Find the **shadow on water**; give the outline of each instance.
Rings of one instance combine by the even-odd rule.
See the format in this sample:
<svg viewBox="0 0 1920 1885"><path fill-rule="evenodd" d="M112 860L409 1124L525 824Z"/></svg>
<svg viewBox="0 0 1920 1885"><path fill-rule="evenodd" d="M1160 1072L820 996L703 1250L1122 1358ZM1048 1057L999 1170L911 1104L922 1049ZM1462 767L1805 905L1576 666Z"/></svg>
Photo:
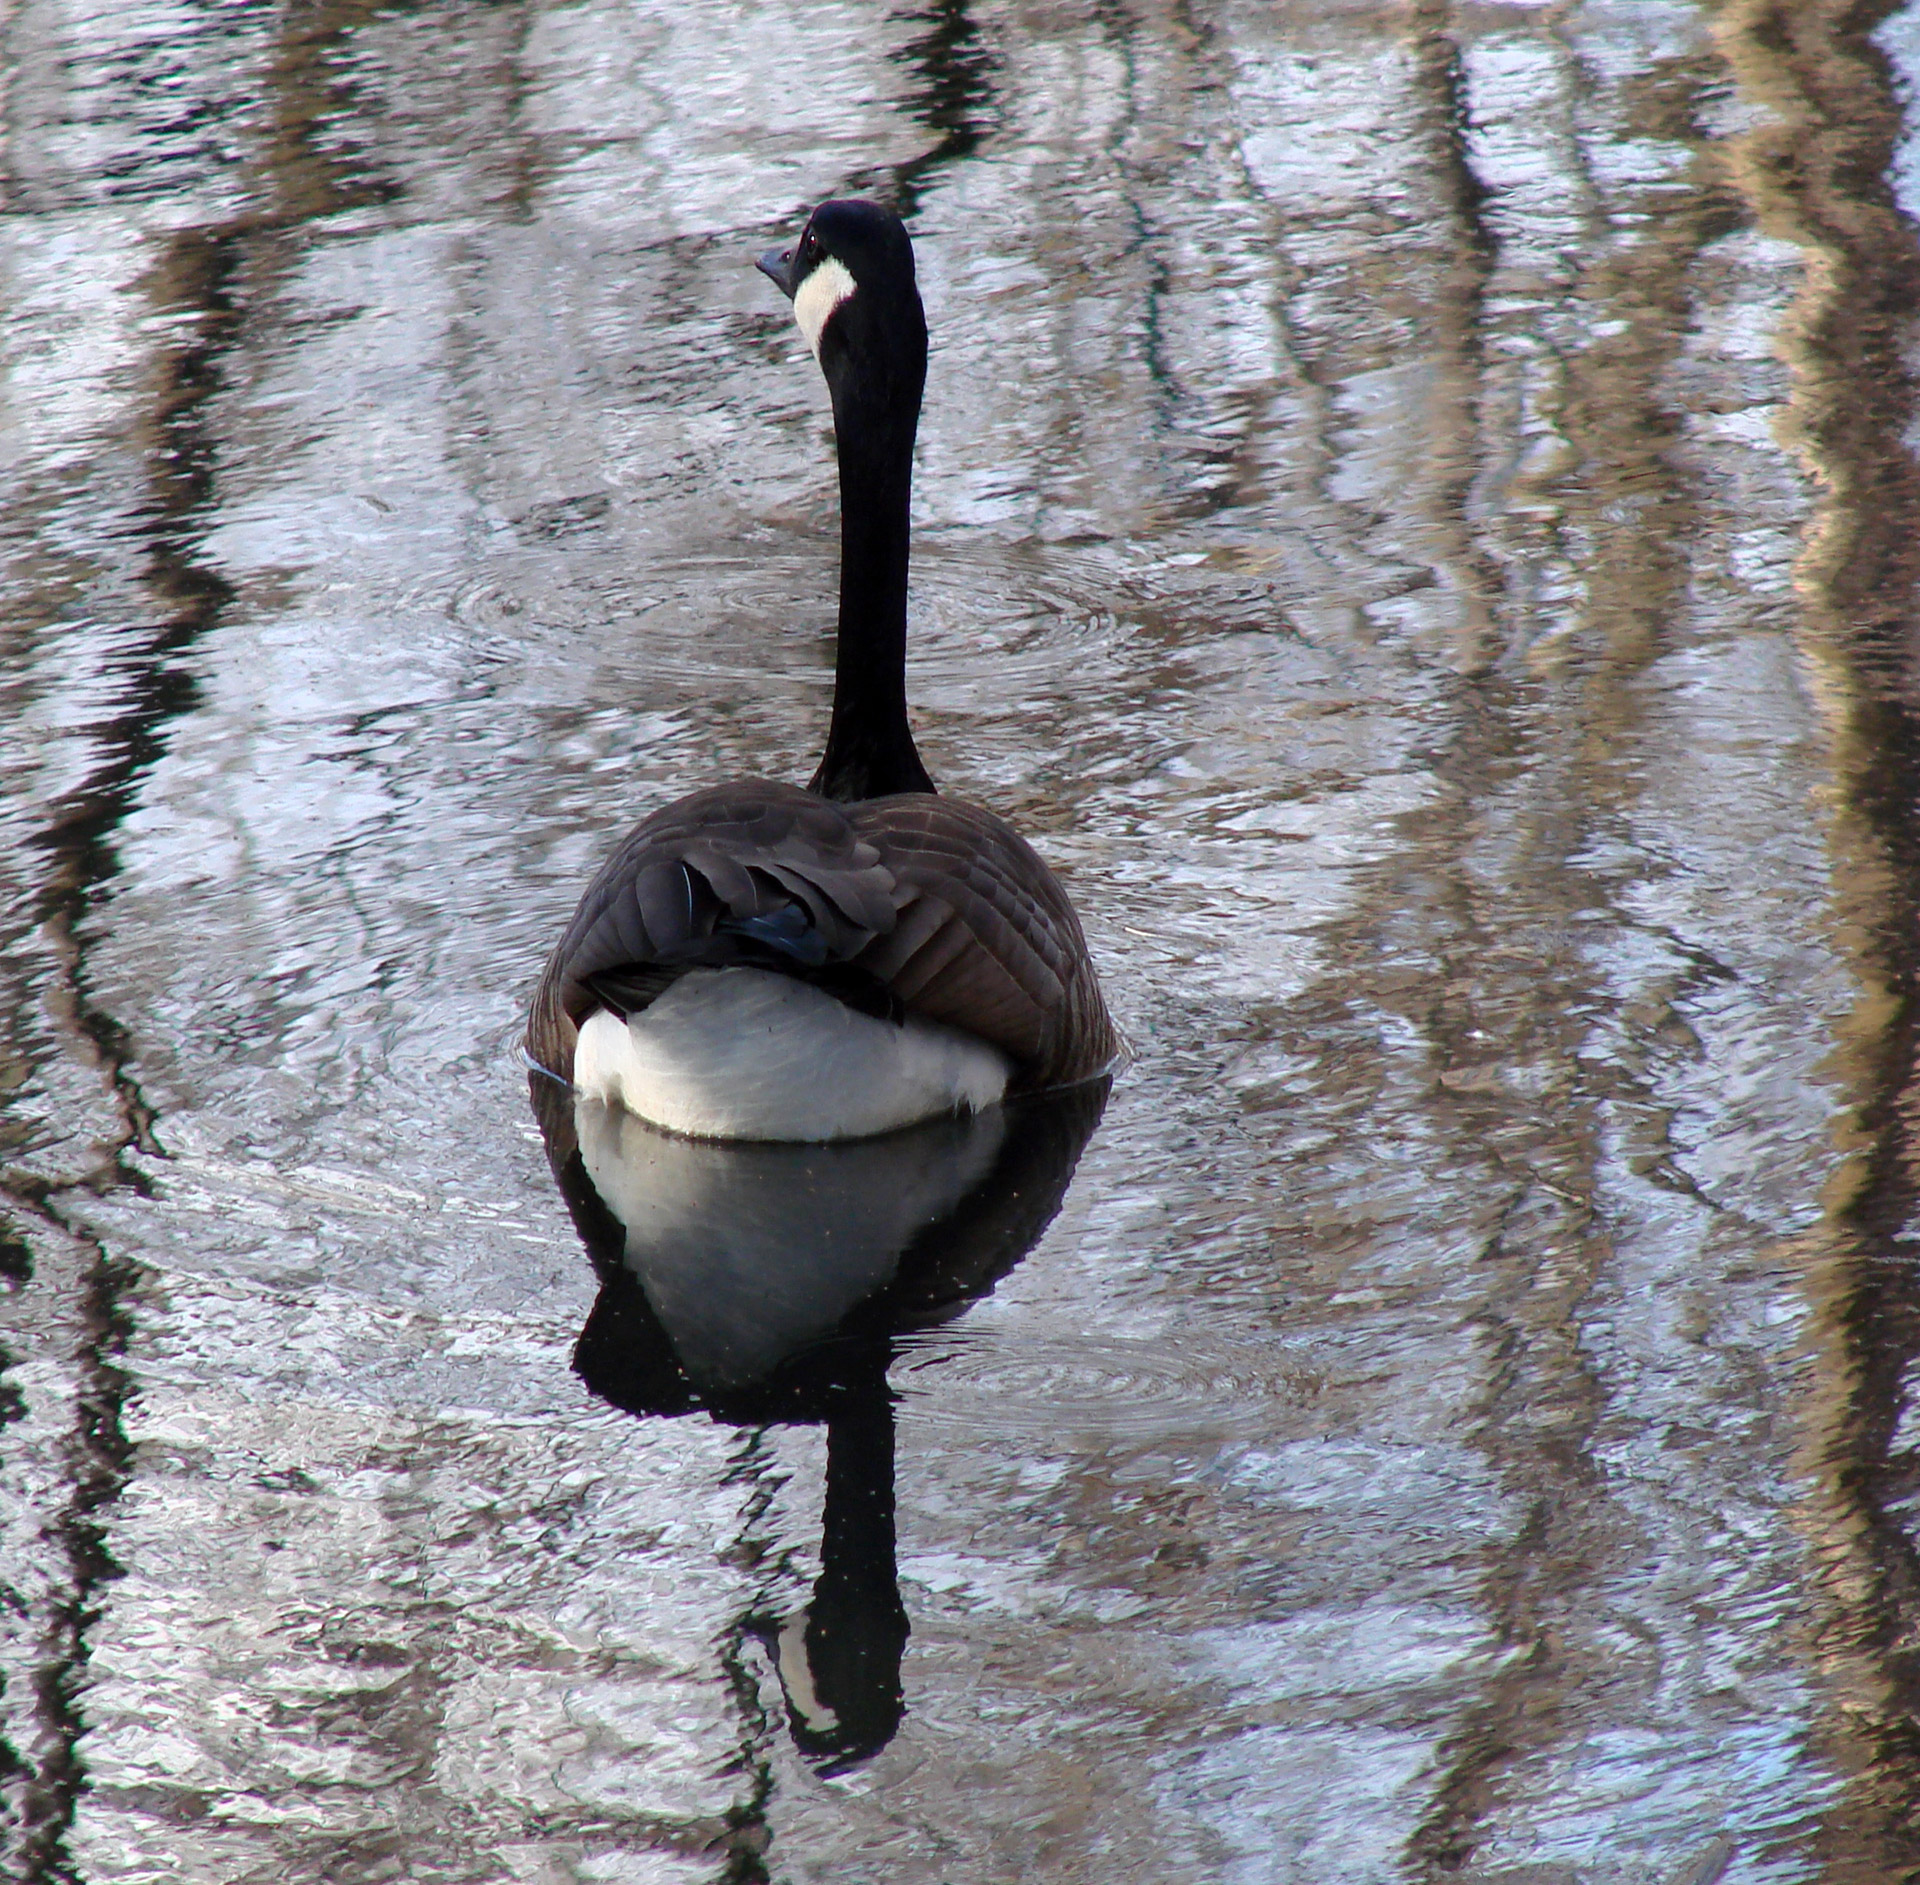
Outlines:
<svg viewBox="0 0 1920 1885"><path fill-rule="evenodd" d="M600 1293L575 1346L574 1367L590 1390L641 1418L704 1413L728 1425L825 1424L828 1445L821 1567L810 1604L796 1618L742 1617L741 1633L763 1639L777 1666L795 1746L831 1772L868 1758L891 1740L903 1715L900 1664L909 1629L895 1574L893 1398L886 1375L902 1336L943 1323L989 1292L1027 1253L1054 1217L1107 1098L1106 1082L844 1145L717 1144L674 1137L533 1075L529 1090L559 1188L600 1279Z"/></svg>

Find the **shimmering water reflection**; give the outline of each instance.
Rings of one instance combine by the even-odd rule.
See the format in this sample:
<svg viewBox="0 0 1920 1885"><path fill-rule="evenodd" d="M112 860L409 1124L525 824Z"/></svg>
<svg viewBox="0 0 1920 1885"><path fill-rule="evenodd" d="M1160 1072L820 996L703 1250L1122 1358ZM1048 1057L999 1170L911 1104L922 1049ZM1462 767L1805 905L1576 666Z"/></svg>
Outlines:
<svg viewBox="0 0 1920 1885"><path fill-rule="evenodd" d="M1002 6L543 4L274 7L21 0L1 23L4 688L0 1316L0 1870L24 1880L941 1880L1674 1882L1905 1879L1916 1872L1913 1163L1915 417L1910 14L1751 4ZM741 773L805 779L823 734L836 534L822 390L752 258L820 194L853 187L910 208L935 342L919 464L911 695L935 777L1012 818L1068 880L1136 1054L1083 1153L1030 1187L1030 1218L925 1253L902 1225L960 1222L1022 1140L956 1142L949 1176L856 1226L751 1344L660 1218L644 1259L584 1203L620 1147L547 1159L513 1048L537 964L612 832L689 785ZM698 1215L706 1176L640 1186Z"/></svg>

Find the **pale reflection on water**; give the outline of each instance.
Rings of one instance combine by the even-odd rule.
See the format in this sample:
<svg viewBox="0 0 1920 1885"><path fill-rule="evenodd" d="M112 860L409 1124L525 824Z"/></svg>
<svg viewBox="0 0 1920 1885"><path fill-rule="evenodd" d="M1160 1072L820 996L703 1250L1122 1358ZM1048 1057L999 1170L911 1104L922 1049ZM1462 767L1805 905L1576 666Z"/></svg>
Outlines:
<svg viewBox="0 0 1920 1885"><path fill-rule="evenodd" d="M902 1336L943 1323L987 1292L1020 1261L1052 1220L1106 1099L1106 1083L844 1145L729 1145L676 1138L534 1074L529 1085L552 1169L602 1286L574 1351L574 1370L602 1398L641 1417L707 1412L731 1424L823 1423L827 1437L819 1573L808 1605L784 1619L756 1601L736 1621L733 1654L750 1634L765 1643L780 1681L795 1746L836 1772L879 1751L898 1729L902 1703L900 1657L910 1630L896 1582L893 1401L886 1379Z"/></svg>
<svg viewBox="0 0 1920 1885"><path fill-rule="evenodd" d="M0 1311L0 1869L26 1880L1090 1880L1883 1881L1917 1872L1912 1021L1917 962L1913 237L1908 12L1684 4L1097 7L533 3L281 8L21 0L0 22L0 567L5 568ZM1137 1055L1038 1241L989 1290L960 1282L903 1330L887 1225L868 1223L811 1319L868 1343L835 1417L714 1404L634 1271L582 1250L527 1116L514 1043L538 961L612 833L688 785L747 772L804 779L823 732L836 537L822 390L751 258L828 190L889 192L910 208L935 341L919 464L911 696L935 777L1015 820L1068 880ZM865 1726L812 1744L786 1624L836 1613Z"/></svg>

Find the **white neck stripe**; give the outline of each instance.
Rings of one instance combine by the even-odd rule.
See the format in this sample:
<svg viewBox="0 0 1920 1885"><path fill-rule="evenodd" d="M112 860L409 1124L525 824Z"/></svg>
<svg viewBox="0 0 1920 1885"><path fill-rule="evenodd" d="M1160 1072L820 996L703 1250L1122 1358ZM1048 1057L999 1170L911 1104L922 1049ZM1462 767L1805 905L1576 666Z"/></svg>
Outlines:
<svg viewBox="0 0 1920 1885"><path fill-rule="evenodd" d="M822 331L833 312L854 293L857 285L850 273L838 260L829 257L824 259L810 272L793 297L794 314L812 353L818 359Z"/></svg>

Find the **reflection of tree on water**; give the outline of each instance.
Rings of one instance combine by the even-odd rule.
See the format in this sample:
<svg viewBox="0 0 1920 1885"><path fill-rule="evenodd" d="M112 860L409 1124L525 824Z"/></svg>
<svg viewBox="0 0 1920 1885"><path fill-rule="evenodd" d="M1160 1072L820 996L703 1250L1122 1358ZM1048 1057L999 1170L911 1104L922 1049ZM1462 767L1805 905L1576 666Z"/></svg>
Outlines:
<svg viewBox="0 0 1920 1885"><path fill-rule="evenodd" d="M870 195L887 202L911 223L929 189L947 167L974 155L998 125L1002 113L997 80L1000 62L974 18L968 0L926 0L925 4L893 11L889 23L921 29L888 56L909 76L898 108L934 133L934 141L914 157L900 163L859 168L844 174L836 194Z"/></svg>
<svg viewBox="0 0 1920 1885"><path fill-rule="evenodd" d="M881 1138L836 1145L723 1144L675 1138L534 1075L530 1087L554 1172L602 1285L575 1349L574 1367L594 1393L638 1416L700 1413L757 1430L773 1422L824 1423L828 1453L820 1574L805 1610L783 1621L757 1602L737 1622L735 1637L760 1636L777 1665L794 1741L805 1754L838 1767L869 1757L893 1736L903 1711L900 1665L909 1629L895 1574L894 1405L886 1377L898 1336L954 1317L1019 1263L1052 1218L1106 1100L1105 1082L964 1118L945 1118ZM737 1469L757 1482L760 1470L744 1456Z"/></svg>

